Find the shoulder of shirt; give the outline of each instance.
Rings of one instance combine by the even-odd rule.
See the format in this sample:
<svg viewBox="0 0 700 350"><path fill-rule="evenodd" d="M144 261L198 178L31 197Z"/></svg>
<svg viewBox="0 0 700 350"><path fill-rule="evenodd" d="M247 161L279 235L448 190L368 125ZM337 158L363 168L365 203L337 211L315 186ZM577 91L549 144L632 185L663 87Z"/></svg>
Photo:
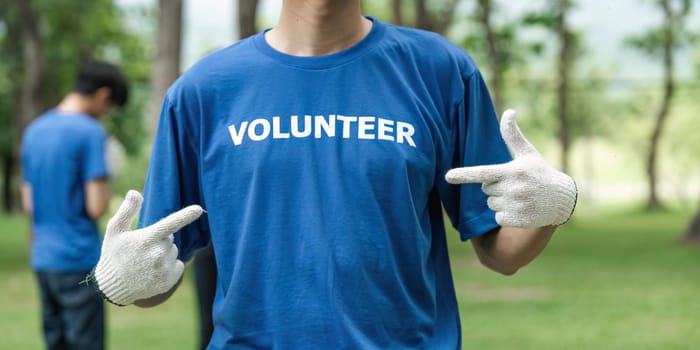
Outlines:
<svg viewBox="0 0 700 350"><path fill-rule="evenodd" d="M425 30L400 26L392 24L382 23L386 27L384 39L381 44L387 46L392 46L396 49L411 53L413 57L439 64L454 64L458 65L462 75L466 77L477 71L478 69L471 56L461 48L443 36L437 33Z"/></svg>
<svg viewBox="0 0 700 350"><path fill-rule="evenodd" d="M106 134L106 130L99 121L87 115L80 113L76 113L74 118L70 119L72 127L76 133L84 132ZM60 118L57 111L54 109L50 109L40 115L36 118L25 128L24 133L26 135L36 130L42 130L44 129L53 130L55 118Z"/></svg>
<svg viewBox="0 0 700 350"><path fill-rule="evenodd" d="M241 72L243 67L256 62L255 56L257 51L252 44L252 36L248 38L240 40L226 47L215 50L208 53L201 58L185 71L170 87L167 94L169 96L175 93L179 93L192 87L199 88L211 86L212 79Z"/></svg>

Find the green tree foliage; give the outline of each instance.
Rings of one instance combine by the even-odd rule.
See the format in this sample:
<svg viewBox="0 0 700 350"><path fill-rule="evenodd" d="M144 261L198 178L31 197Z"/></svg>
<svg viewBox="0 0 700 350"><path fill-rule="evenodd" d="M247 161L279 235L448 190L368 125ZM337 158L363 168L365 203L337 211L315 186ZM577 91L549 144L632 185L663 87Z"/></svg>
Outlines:
<svg viewBox="0 0 700 350"><path fill-rule="evenodd" d="M110 118L105 120L105 126L130 154L138 153L147 138L143 121L143 112L146 99L142 95L147 94L150 65L149 35L133 31L126 21L141 18L142 22L152 21L152 12L147 9L134 9L128 13L116 5L115 0L94 0L90 1L68 0L33 0L31 5L36 13L37 26L41 40L41 52L48 68L45 83L42 87L42 98L48 106L55 105L72 87L77 69L81 62L92 59L106 60L120 65L129 78L131 91L130 101L126 108L118 111ZM18 6L22 0L0 2L0 74L0 108L0 155L5 167L12 170L3 172L17 177L16 163L19 135L22 129L18 120L19 116L17 99L26 61L22 47L23 41L20 25L25 19L20 16ZM17 182L3 181L9 184Z"/></svg>
<svg viewBox="0 0 700 350"><path fill-rule="evenodd" d="M658 163L658 149L662 134L676 95L677 83L674 75L676 54L690 39L686 28L687 24L687 19L692 7L692 0L653 0L653 4L658 8L663 15L663 23L658 27L649 29L644 33L627 39L627 44L662 62L664 74L662 90L662 99L655 115L654 125L650 134L647 154L646 169L648 184L648 190L647 209L652 210L664 208L657 194L657 187L658 177L657 173Z"/></svg>
<svg viewBox="0 0 700 350"><path fill-rule="evenodd" d="M11 115L11 103L10 84L8 66L0 61L0 155L5 155L10 154L13 150L13 141L12 136L9 130L12 130ZM4 47L5 35L4 27L0 24L0 47Z"/></svg>
<svg viewBox="0 0 700 350"><path fill-rule="evenodd" d="M47 100L53 105L72 88L76 71L81 62L91 59L101 59L119 64L123 69L129 78L132 91L131 100L126 109L119 111L107 121L106 125L130 153L136 153L142 145L145 132L141 121L144 99L139 96L147 91L148 76L150 68L150 56L147 38L141 33L132 32L125 26L125 12L116 5L113 0L94 0L89 2L74 0L36 0L35 5L40 17L40 28L44 43L44 52L49 66L48 79ZM18 70L22 66L21 57L16 50L5 50L6 40L3 40L2 61L0 61L0 70ZM11 86L0 82L0 106L8 106L12 109ZM4 4L7 10L0 12L2 26L11 21L19 20L11 4ZM147 11L141 11L130 15L151 16ZM8 31L0 31L0 38L8 35ZM3 128L0 133L9 132L13 129Z"/></svg>
<svg viewBox="0 0 700 350"><path fill-rule="evenodd" d="M688 46L695 36L687 27L687 18L692 8L692 0L646 0L646 2L652 3L658 7L663 11L666 6L668 10L669 19L668 23L656 28L651 28L644 32L626 39L626 44L637 49L646 54L654 58L659 59L663 58L664 52L664 45L669 33L672 37L669 44L671 49L678 50Z"/></svg>
<svg viewBox="0 0 700 350"><path fill-rule="evenodd" d="M92 58L105 60L119 64L128 76L131 90L130 103L123 109L118 110L112 117L105 120L105 125L110 133L123 144L128 153L135 154L140 150L146 134L143 122L143 113L145 102L142 94L147 93L150 67L150 57L147 45L148 41L142 34L129 31L124 22L126 14L111 0L94 0L89 2L74 0L39 0L37 4L44 21L45 49L47 60L52 68L49 73L51 82L55 84L53 100L57 101L71 88L77 68L81 62Z"/></svg>
<svg viewBox="0 0 700 350"><path fill-rule="evenodd" d="M362 0L361 5L365 13L371 14L381 20L390 22L397 24L436 32L442 34L446 32L451 25L455 16L456 9L461 0L376 0L372 1L368 0Z"/></svg>
<svg viewBox="0 0 700 350"><path fill-rule="evenodd" d="M507 22L500 22L494 21L501 10L501 4L494 0L480 0L475 2L476 8L468 18L470 26L476 27L472 30L467 31L467 35L460 39L461 46L483 66L488 68L484 73L488 80L488 84L497 112L501 112L509 107L507 103L508 100L505 95L506 87L506 80L513 77L508 76L517 68L521 69L527 61L527 57L534 49L523 42L517 35L520 24L518 20Z"/></svg>
<svg viewBox="0 0 700 350"><path fill-rule="evenodd" d="M564 172L568 172L569 164L569 153L573 141L571 135L572 124L570 113L571 76L575 66L576 51L582 48L580 35L571 29L568 22L571 10L576 6L575 0L549 0L544 10L526 16L524 23L532 25L538 25L552 32L556 36L558 44L557 75L556 74L558 131L557 136L559 140L561 151L561 167Z"/></svg>
<svg viewBox="0 0 700 350"><path fill-rule="evenodd" d="M145 135L142 119L144 99L139 97L147 90L148 75L150 68L150 58L147 37L142 33L131 32L126 26L125 20L126 13L117 6L113 0L80 1L76 0L36 0L35 5L40 18L40 27L44 45L44 53L49 66L48 79L47 100L52 104L57 103L72 87L77 69L81 62L91 59L99 59L117 63L122 67L129 78L132 91L130 104L123 110L119 111L105 123L108 128L120 141L131 154L137 152L143 143L141 136ZM16 50L5 50L6 39L0 42L3 48L0 63L0 71L23 69L21 59ZM0 82L3 88L0 94L0 108L12 110L11 87ZM11 4L2 5L7 9L1 13L0 22L4 25L12 21L20 21ZM146 10L128 15L151 16ZM10 132L11 128L2 128L0 134ZM0 38L8 35L8 31L0 31ZM7 136L1 135L0 141Z"/></svg>

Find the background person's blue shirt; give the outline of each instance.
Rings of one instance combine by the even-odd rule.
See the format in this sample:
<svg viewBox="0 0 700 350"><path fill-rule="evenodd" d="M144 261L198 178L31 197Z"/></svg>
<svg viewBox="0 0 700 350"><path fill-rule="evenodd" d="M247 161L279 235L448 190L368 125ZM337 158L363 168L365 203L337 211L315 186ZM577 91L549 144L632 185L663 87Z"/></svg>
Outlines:
<svg viewBox="0 0 700 350"><path fill-rule="evenodd" d="M28 126L23 135L21 152L23 180L32 187L33 212L32 223L34 237L31 252L31 264L33 269L40 271L68 272L90 270L98 262L101 246L101 240L98 228L95 222L86 213L84 185L90 180L107 177L108 173L105 157L106 132L99 122L85 114L59 111L54 108L39 117Z"/></svg>
<svg viewBox="0 0 700 350"><path fill-rule="evenodd" d="M174 236L182 258L186 259L212 239L219 272L214 317L215 328L209 348L352 349L459 349L461 331L456 300L447 251L442 205L465 241L498 227L479 185L449 186L443 175L453 167L506 162L510 160L486 86L472 60L464 52L436 34L386 25L376 21L368 36L348 50L322 57L292 57L273 50L265 41L262 33L212 54L200 61L173 85L165 98L146 181L140 226L148 225L189 204L199 203L208 211L206 215Z"/></svg>

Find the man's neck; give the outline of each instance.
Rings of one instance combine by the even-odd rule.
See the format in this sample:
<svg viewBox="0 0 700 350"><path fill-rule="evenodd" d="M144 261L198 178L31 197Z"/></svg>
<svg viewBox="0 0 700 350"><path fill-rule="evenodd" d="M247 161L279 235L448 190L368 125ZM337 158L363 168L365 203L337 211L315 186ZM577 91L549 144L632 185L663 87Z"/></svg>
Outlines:
<svg viewBox="0 0 700 350"><path fill-rule="evenodd" d="M359 1L351 0L285 0L283 5L279 21L277 25L266 33L265 38L269 45L281 52L295 56L318 56L332 54L348 48L362 40L371 31L372 23L361 14Z"/></svg>
<svg viewBox="0 0 700 350"><path fill-rule="evenodd" d="M74 92L71 92L62 99L60 103L56 107L56 109L61 112L77 113L81 113L90 115L94 117L91 113L89 106L89 102L86 97Z"/></svg>

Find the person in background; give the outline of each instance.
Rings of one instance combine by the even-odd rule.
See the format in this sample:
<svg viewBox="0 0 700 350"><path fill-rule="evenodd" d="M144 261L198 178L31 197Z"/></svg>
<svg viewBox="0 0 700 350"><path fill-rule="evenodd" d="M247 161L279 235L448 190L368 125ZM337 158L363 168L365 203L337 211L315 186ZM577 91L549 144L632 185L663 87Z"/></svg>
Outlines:
<svg viewBox="0 0 700 350"><path fill-rule="evenodd" d="M96 221L107 212L110 195L108 183L109 174L105 158L106 133L99 120L118 106L122 106L127 102L128 86L126 77L117 66L103 62L93 61L80 65L74 87L57 105L34 120L24 131L21 144L22 196L23 209L31 219L31 266L36 275L41 302L43 333L47 349L105 349L105 326L104 303L101 296L83 283L85 276L96 264L100 255L101 239Z"/></svg>
<svg viewBox="0 0 700 350"><path fill-rule="evenodd" d="M183 261L211 242L215 253L218 274L213 333L207 349L460 349L462 343L458 305L449 261L443 208L463 241L470 241L483 265L509 276L538 257L558 227L572 216L577 192L573 178L551 167L519 130L512 109L504 113L500 124L479 69L464 51L437 34L383 23L375 18L362 16L359 0L283 0L280 19L274 27L206 56L180 77L166 94L143 194L131 190L108 225L100 260L88 279L112 304L148 307L162 303L175 291L184 269ZM130 223L141 209L139 228L132 231Z"/></svg>

